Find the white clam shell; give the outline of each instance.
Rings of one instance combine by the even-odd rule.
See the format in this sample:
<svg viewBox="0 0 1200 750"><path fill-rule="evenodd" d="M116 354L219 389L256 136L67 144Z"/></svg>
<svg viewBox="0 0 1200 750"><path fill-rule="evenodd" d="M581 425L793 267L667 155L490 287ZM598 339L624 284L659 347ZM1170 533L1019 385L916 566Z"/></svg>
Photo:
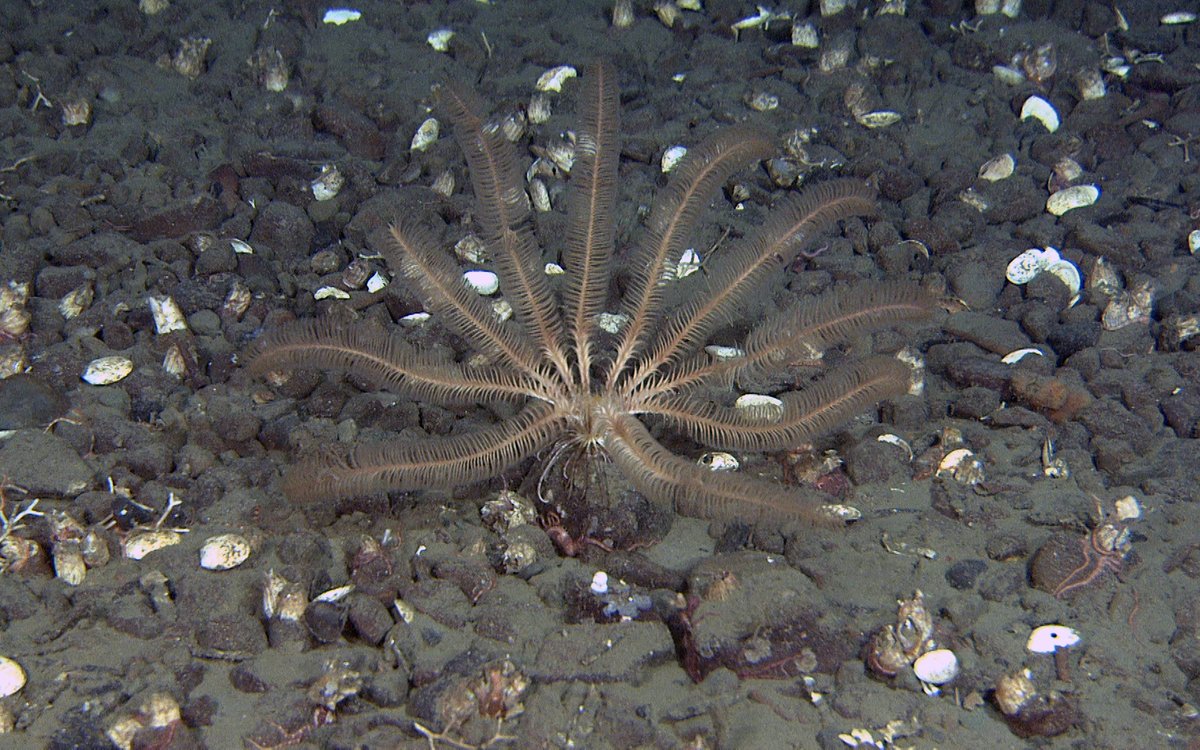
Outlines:
<svg viewBox="0 0 1200 750"><path fill-rule="evenodd" d="M477 293L483 296L489 296L496 293L499 288L499 281L498 277L495 273L484 270L472 270L464 272L462 277L467 286Z"/></svg>
<svg viewBox="0 0 1200 750"><path fill-rule="evenodd" d="M1115 501L1115 515L1119 521L1135 520L1141 517L1142 513L1140 502L1130 494Z"/></svg>
<svg viewBox="0 0 1200 750"><path fill-rule="evenodd" d="M696 462L701 466L705 467L715 472L724 472L735 471L740 467L740 463L736 457L726 452L718 451L714 451L703 454Z"/></svg>
<svg viewBox="0 0 1200 750"><path fill-rule="evenodd" d="M1192 23L1196 21L1198 17L1196 13L1188 11L1177 11L1167 13L1160 18L1161 25L1175 25Z"/></svg>
<svg viewBox="0 0 1200 750"><path fill-rule="evenodd" d="M403 316L398 320L402 326L409 327L413 327L421 325L428 321L431 316L428 312L420 311Z"/></svg>
<svg viewBox="0 0 1200 750"><path fill-rule="evenodd" d="M983 164L980 168L978 174L979 178L990 182L994 182L1007 178L1013 174L1015 167L1015 160L1011 154L1006 153L993 158Z"/></svg>
<svg viewBox="0 0 1200 750"><path fill-rule="evenodd" d="M1048 132L1052 133L1056 132L1060 124L1059 116L1054 108L1047 100L1037 96L1031 96L1023 104L1020 115L1021 120L1033 118L1041 122Z"/></svg>
<svg viewBox="0 0 1200 750"><path fill-rule="evenodd" d="M118 382L128 376L133 370L133 361L126 357L116 355L96 359L89 363L82 375L82 379L86 382L93 385L106 385Z"/></svg>
<svg viewBox="0 0 1200 750"><path fill-rule="evenodd" d="M562 87L566 80L577 76L577 70L571 66L564 65L552 68L544 72L537 80L535 87L538 91L547 92L560 92Z"/></svg>
<svg viewBox="0 0 1200 750"><path fill-rule="evenodd" d="M234 238L230 240L230 244L235 254L254 254L254 250L252 246L243 240Z"/></svg>
<svg viewBox="0 0 1200 750"><path fill-rule="evenodd" d="M565 274L565 270L560 264L549 262L544 265L544 273L548 276L557 276Z"/></svg>
<svg viewBox="0 0 1200 750"><path fill-rule="evenodd" d="M438 139L440 132L440 124L436 118L430 117L425 120L418 128L413 137L410 146L410 150L418 152L423 152Z"/></svg>
<svg viewBox="0 0 1200 750"><path fill-rule="evenodd" d="M447 52L451 41L455 34L453 30L446 28L442 28L433 31L428 34L426 40L430 47L439 52Z"/></svg>
<svg viewBox="0 0 1200 750"><path fill-rule="evenodd" d="M965 460L974 456L973 452L965 448L960 448L947 453L939 463L938 470L939 475L945 472L953 472Z"/></svg>
<svg viewBox="0 0 1200 750"><path fill-rule="evenodd" d="M1200 249L1200 229L1197 229L1190 232L1187 239L1189 251L1194 256Z"/></svg>
<svg viewBox="0 0 1200 750"><path fill-rule="evenodd" d="M231 533L213 536L206 540L200 550L200 567L209 570L220 571L227 570L237 567L249 558L251 551L251 546L248 540L240 535Z"/></svg>
<svg viewBox="0 0 1200 750"><path fill-rule="evenodd" d="M1060 216L1071 210L1092 205L1099 199L1100 189L1093 185L1075 185L1056 192L1049 196L1046 203L1046 210L1056 216Z"/></svg>
<svg viewBox="0 0 1200 750"><path fill-rule="evenodd" d="M711 356L718 359L731 359L745 356L745 351L738 347L719 345L709 345L705 347L705 351Z"/></svg>
<svg viewBox="0 0 1200 750"><path fill-rule="evenodd" d="M161 335L176 331L187 331L186 317L176 302L170 297L156 297L150 296L148 301L155 324L157 334Z"/></svg>
<svg viewBox="0 0 1200 750"><path fill-rule="evenodd" d="M630 318L626 315L621 313L614 313L602 312L597 319L597 326L608 333L613 334L617 333L628 324Z"/></svg>
<svg viewBox="0 0 1200 750"><path fill-rule="evenodd" d="M23 668L14 660L5 656L0 656L0 698L13 695L22 689L26 682L26 674Z"/></svg>
<svg viewBox="0 0 1200 750"><path fill-rule="evenodd" d="M700 255L695 249L689 248L684 251L676 265L675 272L676 279L682 279L693 274L699 270L701 266L702 260Z"/></svg>
<svg viewBox="0 0 1200 750"><path fill-rule="evenodd" d="M661 172L668 173L674 169L687 152L686 146L676 145L666 149L661 159Z"/></svg>
<svg viewBox="0 0 1200 750"><path fill-rule="evenodd" d="M1069 648L1079 643L1081 639L1077 631L1067 626L1059 624L1048 624L1034 629L1029 636L1026 646L1027 650L1036 653L1052 653L1061 648Z"/></svg>
<svg viewBox="0 0 1200 750"><path fill-rule="evenodd" d="M351 295L346 291L337 287L331 286L323 286L314 291L313 295L315 300L334 299L350 299Z"/></svg>
<svg viewBox="0 0 1200 750"><path fill-rule="evenodd" d="M781 410L783 406L783 402L778 398L763 394L757 394L749 393L738 397L735 402L735 407L740 409L761 408L772 408Z"/></svg>
<svg viewBox="0 0 1200 750"><path fill-rule="evenodd" d="M856 119L859 124L865 127L872 129L886 127L897 123L903 118L898 112L882 110L884 111L872 111L859 115Z"/></svg>
<svg viewBox="0 0 1200 750"><path fill-rule="evenodd" d="M608 574L604 571L597 571L593 576L590 586L590 590L597 595L602 595L608 593Z"/></svg>
<svg viewBox="0 0 1200 750"><path fill-rule="evenodd" d="M1006 271L1006 279L1014 284L1021 285L1028 283L1051 263L1058 261L1060 257L1057 251L1053 248L1040 249L1032 248L1025 251L1012 260L1008 265Z"/></svg>
<svg viewBox="0 0 1200 750"><path fill-rule="evenodd" d="M915 660L912 666L914 672L920 681L933 685L943 685L954 679L959 673L959 662L954 652L948 649L934 649L923 654Z"/></svg>
<svg viewBox="0 0 1200 750"><path fill-rule="evenodd" d="M374 293L379 291L386 287L390 283L388 279L377 271L366 281L366 287L369 292Z"/></svg>
<svg viewBox="0 0 1200 750"><path fill-rule="evenodd" d="M344 8L331 8L325 11L322 21L326 24L336 25L340 26L350 22L360 20L362 15L360 11L354 9Z"/></svg>
<svg viewBox="0 0 1200 750"><path fill-rule="evenodd" d="M152 552L177 544L182 540L179 533L166 529L154 529L135 532L125 539L123 546L123 552L126 558L139 561Z"/></svg>
<svg viewBox="0 0 1200 750"><path fill-rule="evenodd" d="M1045 356L1044 352L1036 348L1022 348L1009 353L1002 358L1001 362L1005 364L1014 364L1018 362L1026 356L1033 355Z"/></svg>

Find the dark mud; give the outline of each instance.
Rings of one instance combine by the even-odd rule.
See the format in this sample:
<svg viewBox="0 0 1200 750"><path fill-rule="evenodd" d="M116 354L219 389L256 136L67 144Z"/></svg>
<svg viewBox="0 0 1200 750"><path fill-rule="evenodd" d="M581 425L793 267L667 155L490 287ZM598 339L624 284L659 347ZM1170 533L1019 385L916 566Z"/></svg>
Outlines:
<svg viewBox="0 0 1200 750"><path fill-rule="evenodd" d="M449 747L845 748L840 735L863 729L881 746L1022 748L1028 743L1105 748L1195 746L1200 698L1200 472L1196 440L1200 433L1200 269L1187 238L1200 224L1200 23L1161 24L1184 3L1129 3L1122 20L1109 2L1028 2L1017 17L981 16L959 1L910 2L907 15L883 14L877 1L825 18L801 0L783 8L818 30L818 50L791 45L792 21L730 31L756 4L713 0L666 28L641 1L631 28L612 29L609 3L358 3L361 21L331 27L318 3L180 2L149 16L133 0L81 3L0 2L0 281L4 291L0 461L9 527L0 582L0 653L23 666L28 684L0 702L3 746L64 748ZM299 373L277 389L246 376L238 357L261 330L297 316L358 316L389 326L421 306L401 281L372 294L362 284L383 266L366 245L367 234L397 210L439 214L457 241L471 212L462 155L445 134L425 152L409 151L440 79L472 82L500 116L523 110L543 70L600 56L615 62L623 86L622 242L631 237L667 146L693 144L719 126L752 119L800 148L732 185L697 232L697 248L745 225L727 199L743 190L754 216L784 191L778 184L842 174L875 180L884 199L880 218L848 224L818 255L774 281L775 301L845 283L908 277L939 293L948 311L932 326L875 343L887 351L908 343L926 358L926 389L834 434L816 450L837 450L845 466L828 472L804 457L742 456L744 470L820 485L864 512L847 530L747 529L662 516L618 485L592 528L520 525L500 490L531 491L538 470L527 462L487 485L313 506L290 503L279 490L280 470L323 441L369 439L405 430L445 434L498 415L375 396L354 379ZM930 696L908 669L871 652L886 627L920 589L932 641L957 653L962 673ZM1048 273L1021 287L1004 281L1006 265L1026 248L1053 246L1084 276L1079 299ZM211 535L241 534L252 555L232 571L201 570L198 550ZM1083 642L1058 658L1025 651L1031 629L1052 622L1076 628ZM1099 201L1056 218L1044 210L1049 186L1098 185ZM570 81L546 122L529 128L520 143L543 146L572 124ZM1038 694L1007 719L993 690L1025 670ZM125 356L133 372L110 386L82 382L89 361ZM1063 122L1056 133L1018 115L1033 94L1051 102ZM158 332L149 298L175 300L187 327ZM1008 152L1016 173L995 183L978 177L981 164ZM311 185L325 167L344 177L335 198L316 201ZM549 213L538 228L553 260L562 214ZM411 334L424 346L459 346L434 324ZM177 54L191 37L212 40L194 67ZM431 50L425 36L442 27L456 31L446 54ZM149 540L175 542L134 561L122 549ZM1106 95L1085 100L1079 76L1097 74ZM288 70L283 91L266 90L273 60ZM960 445L973 453L954 471L936 469ZM443 199L428 188L447 171L458 186ZM1135 497L1141 517L1118 518L1117 500ZM877 111L899 112L896 124L865 128ZM1041 351L1009 366L1000 357L1027 346ZM779 99L768 112L747 105L761 93ZM1053 45L1055 70L1038 63L1039 46ZM322 286L339 287L347 299L313 299ZM1022 81L1002 82L995 65L1021 70ZM609 572L608 590L594 591L596 571ZM1153 302L1140 316L1135 291ZM909 447L875 440L891 432Z"/></svg>

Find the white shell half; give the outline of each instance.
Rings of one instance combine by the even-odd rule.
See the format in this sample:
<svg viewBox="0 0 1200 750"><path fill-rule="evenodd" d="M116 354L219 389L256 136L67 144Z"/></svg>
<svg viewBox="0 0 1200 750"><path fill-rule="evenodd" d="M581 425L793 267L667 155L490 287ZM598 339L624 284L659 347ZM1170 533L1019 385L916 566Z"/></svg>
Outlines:
<svg viewBox="0 0 1200 750"><path fill-rule="evenodd" d="M544 273L548 276L557 276L565 274L565 270L560 264L549 262L544 265Z"/></svg>
<svg viewBox="0 0 1200 750"><path fill-rule="evenodd" d="M978 172L978 178L991 182L999 181L1012 175L1015 168L1015 160L1012 155L1006 153L991 159L982 165Z"/></svg>
<svg viewBox="0 0 1200 750"><path fill-rule="evenodd" d="M254 254L254 250L251 245L243 240L234 238L230 240L230 244L235 254Z"/></svg>
<svg viewBox="0 0 1200 750"><path fill-rule="evenodd" d="M1128 495L1115 501L1115 515L1119 521L1135 520L1141 517L1142 511L1140 503L1133 495Z"/></svg>
<svg viewBox="0 0 1200 750"><path fill-rule="evenodd" d="M331 8L325 11L322 21L326 24L341 26L349 22L360 20L362 15L360 11L354 9L344 8Z"/></svg>
<svg viewBox="0 0 1200 750"><path fill-rule="evenodd" d="M1079 643L1081 639L1078 633L1072 628L1059 624L1042 625L1032 631L1026 645L1027 650L1036 653L1052 653L1061 648L1069 648Z"/></svg>
<svg viewBox="0 0 1200 750"><path fill-rule="evenodd" d="M496 293L499 288L499 281L498 277L495 273L484 270L473 270L463 273L463 279L467 286L477 293L483 296L488 296Z"/></svg>
<svg viewBox="0 0 1200 750"><path fill-rule="evenodd" d="M617 333L628 324L629 318L627 315L620 313L610 313L604 312L599 315L597 319L597 324L600 328L608 333L613 334Z"/></svg>
<svg viewBox="0 0 1200 750"><path fill-rule="evenodd" d="M1046 205L1046 210L1056 216L1060 216L1071 210L1092 205L1099 199L1100 189L1093 185L1075 185L1053 193L1048 199Z"/></svg>
<svg viewBox="0 0 1200 750"><path fill-rule="evenodd" d="M430 117L425 120L418 128L414 135L410 145L411 151L423 152L438 139L440 132L440 125L437 119Z"/></svg>
<svg viewBox="0 0 1200 750"><path fill-rule="evenodd" d="M133 370L134 366L131 359L121 356L109 356L96 359L89 363L82 375L82 379L86 382L93 385L106 385L118 382L128 376Z"/></svg>
<svg viewBox="0 0 1200 750"><path fill-rule="evenodd" d="M247 560L251 552L251 544L241 535L231 533L214 536L205 541L200 550L200 566L207 570L221 571L235 568Z"/></svg>
<svg viewBox="0 0 1200 750"><path fill-rule="evenodd" d="M682 254L676 265L675 272L676 279L682 279L693 274L700 269L702 260L698 252L694 249L688 248Z"/></svg>
<svg viewBox="0 0 1200 750"><path fill-rule="evenodd" d="M1035 354L1041 356L1045 356L1044 352L1036 348L1022 348L1009 353L1002 358L1001 362L1005 364L1014 364L1018 362L1026 356Z"/></svg>
<svg viewBox="0 0 1200 750"><path fill-rule="evenodd" d="M157 334L161 335L175 331L187 331L186 318L176 302L170 297L164 297L160 298L151 296L148 300L155 324Z"/></svg>
<svg viewBox="0 0 1200 750"><path fill-rule="evenodd" d="M447 52L451 41L455 34L453 30L445 28L441 28L429 33L426 40L430 47L439 52Z"/></svg>
<svg viewBox="0 0 1200 750"><path fill-rule="evenodd" d="M389 280L378 272L376 272L367 280L366 285L367 290L372 293L375 293L385 288L389 284Z"/></svg>
<svg viewBox="0 0 1200 750"><path fill-rule="evenodd" d="M1190 232L1187 239L1189 251L1194 256L1200 248L1200 229L1197 229Z"/></svg>
<svg viewBox="0 0 1200 750"><path fill-rule="evenodd" d="M736 457L726 452L715 451L703 454L697 461L699 465L707 468L715 472L724 472L735 471L740 467L740 463Z"/></svg>
<svg viewBox="0 0 1200 750"><path fill-rule="evenodd" d="M1198 17L1196 13L1185 11L1178 11L1164 14L1159 21L1163 25L1175 25L1192 23L1196 21Z"/></svg>
<svg viewBox="0 0 1200 750"><path fill-rule="evenodd" d="M1075 264L1068 260L1064 259L1060 259L1047 265L1043 270L1059 278L1073 295L1078 293L1082 284L1081 274Z"/></svg>
<svg viewBox="0 0 1200 750"><path fill-rule="evenodd" d="M152 552L178 544L181 540L180 534L174 531L163 529L156 529L136 532L126 538L123 544L123 553L126 558L139 561Z"/></svg>
<svg viewBox="0 0 1200 750"><path fill-rule="evenodd" d="M13 695L22 689L26 682L26 674L23 668L14 660L8 657L0 656L0 697L7 697Z"/></svg>
<svg viewBox="0 0 1200 750"><path fill-rule="evenodd" d="M678 145L667 148L661 159L661 172L668 173L674 169L687 152L687 148L683 146Z"/></svg>
<svg viewBox="0 0 1200 750"><path fill-rule="evenodd" d="M323 286L314 291L313 296L315 300L334 299L350 299L351 295L346 291L337 287L331 286Z"/></svg>
<svg viewBox="0 0 1200 750"><path fill-rule="evenodd" d="M730 359L745 356L745 351L737 347L720 345L709 345L705 347L705 351L711 356L718 359Z"/></svg>
<svg viewBox="0 0 1200 750"><path fill-rule="evenodd" d="M768 408L782 410L783 406L783 402L779 399L765 394L744 394L736 399L735 403L735 407L740 409L761 408Z"/></svg>
<svg viewBox="0 0 1200 750"><path fill-rule="evenodd" d="M577 70L573 67L565 65L552 68L544 72L537 80L535 87L538 91L547 92L560 92L562 87L566 80L577 76Z"/></svg>
<svg viewBox="0 0 1200 750"><path fill-rule="evenodd" d="M422 311L403 316L398 320L402 326L409 327L415 327L426 323L431 317L430 313Z"/></svg>
<svg viewBox="0 0 1200 750"><path fill-rule="evenodd" d="M914 673L922 682L934 685L943 685L954 679L959 673L959 662L954 652L948 649L934 649L923 654L915 660L912 666Z"/></svg>
<svg viewBox="0 0 1200 750"><path fill-rule="evenodd" d="M1052 133L1056 132L1060 124L1059 116L1053 106L1046 100L1037 96L1031 96L1023 104L1020 115L1021 120L1033 118L1041 122L1048 132Z"/></svg>
<svg viewBox="0 0 1200 750"><path fill-rule="evenodd" d="M897 123L903 118L899 113L892 111L874 111L864 113L856 118L857 122L863 126L872 129L886 127Z"/></svg>
<svg viewBox="0 0 1200 750"><path fill-rule="evenodd" d="M1006 270L1006 279L1012 283L1019 285L1026 284L1049 265L1061 259L1056 249L1048 247L1043 249L1033 248L1026 250L1011 261Z"/></svg>

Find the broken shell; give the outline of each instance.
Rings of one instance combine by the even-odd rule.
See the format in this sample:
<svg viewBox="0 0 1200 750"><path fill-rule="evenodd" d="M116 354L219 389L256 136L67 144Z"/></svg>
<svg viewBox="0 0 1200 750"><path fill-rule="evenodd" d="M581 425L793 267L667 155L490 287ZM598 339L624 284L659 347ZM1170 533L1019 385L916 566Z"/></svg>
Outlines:
<svg viewBox="0 0 1200 750"><path fill-rule="evenodd" d="M663 154L661 161L661 171L664 173L669 173L675 168L687 152L686 147L677 145L668 148Z"/></svg>
<svg viewBox="0 0 1200 750"><path fill-rule="evenodd" d="M1052 624L1038 627L1031 632L1026 644L1026 649L1034 653L1053 653L1059 649L1071 648L1080 642L1081 638L1075 630L1067 626L1059 624Z"/></svg>
<svg viewBox="0 0 1200 750"><path fill-rule="evenodd" d="M1012 260L1008 265L1006 271L1006 279L1014 284L1021 285L1028 283L1049 265L1061 259L1057 250L1051 247L1047 247L1043 249L1032 248L1025 251Z"/></svg>
<svg viewBox="0 0 1200 750"><path fill-rule="evenodd" d="M531 202L536 211L544 213L549 212L552 208L551 201L548 190L544 182L540 179L535 178L529 182L529 194Z"/></svg>
<svg viewBox="0 0 1200 750"><path fill-rule="evenodd" d="M350 22L360 20L363 14L358 10L345 8L332 8L325 11L323 18L323 23L327 24L340 26Z"/></svg>
<svg viewBox="0 0 1200 750"><path fill-rule="evenodd" d="M187 331L186 318L176 302L170 297L159 298L151 296L147 299L152 312L157 334L161 335L176 331Z"/></svg>
<svg viewBox="0 0 1200 750"><path fill-rule="evenodd" d="M110 551L107 542L102 535L93 530L89 530L84 536L80 547L84 562L89 568L96 568L107 564L110 558Z"/></svg>
<svg viewBox="0 0 1200 750"><path fill-rule="evenodd" d="M323 286L314 291L313 296L315 300L334 299L350 299L350 293L337 287L331 286Z"/></svg>
<svg viewBox="0 0 1200 750"><path fill-rule="evenodd" d="M1071 261L1064 259L1060 259L1047 265L1044 271L1060 279L1073 296L1081 289L1082 281L1079 270Z"/></svg>
<svg viewBox="0 0 1200 750"><path fill-rule="evenodd" d="M748 411L752 417L757 417L762 419L777 420L783 415L783 402L779 399L768 395L751 393L739 396L735 402L735 408Z"/></svg>
<svg viewBox="0 0 1200 750"><path fill-rule="evenodd" d="M251 545L243 536L231 533L218 535L211 537L205 541L200 550L200 567L208 570L221 571L235 568L247 560L251 552Z"/></svg>
<svg viewBox="0 0 1200 750"><path fill-rule="evenodd" d="M908 666L911 662L898 642L894 626L889 625L882 628L875 633L868 644L866 655L866 663L872 672L884 677L893 677L902 669Z"/></svg>
<svg viewBox="0 0 1200 750"><path fill-rule="evenodd" d="M1190 255L1195 255L1200 248L1200 229L1191 231L1188 235L1187 240Z"/></svg>
<svg viewBox="0 0 1200 750"><path fill-rule="evenodd" d="M654 3L653 10L662 24L668 28L672 28L680 15L680 10L676 3L671 0L658 0Z"/></svg>
<svg viewBox="0 0 1200 750"><path fill-rule="evenodd" d="M235 254L254 254L254 249L250 244L240 239L234 238L229 241L232 248Z"/></svg>
<svg viewBox="0 0 1200 750"><path fill-rule="evenodd" d="M454 251L457 256L464 261L470 263L486 263L488 258L486 247L482 240L475 233L469 233L461 238L454 246Z"/></svg>
<svg viewBox="0 0 1200 750"><path fill-rule="evenodd" d="M1095 185L1075 185L1058 191L1050 195L1046 203L1046 210L1053 215L1060 216L1071 210L1092 205L1096 202L1101 192Z"/></svg>
<svg viewBox="0 0 1200 750"><path fill-rule="evenodd" d="M1060 124L1059 116L1053 106L1043 98L1036 96L1031 96L1023 104L1020 115L1021 121L1032 118L1041 122L1048 132L1052 133L1056 132Z"/></svg>
<svg viewBox="0 0 1200 750"><path fill-rule="evenodd" d="M909 443L899 436L891 433L885 433L877 437L876 441L896 446L905 451L910 461L912 460L914 455L911 447Z"/></svg>
<svg viewBox="0 0 1200 750"><path fill-rule="evenodd" d="M895 629L895 636L909 663L932 646L933 622L932 617L925 605L923 592L917 589L909 600L898 600L897 619Z"/></svg>
<svg viewBox="0 0 1200 750"><path fill-rule="evenodd" d="M675 279L682 279L694 273L700 269L702 261L700 255L694 249L690 248L684 251L676 265L675 270Z"/></svg>
<svg viewBox="0 0 1200 750"><path fill-rule="evenodd" d="M608 333L613 334L617 333L628 324L630 318L626 315L621 313L615 313L601 312L597 319L597 326Z"/></svg>
<svg viewBox="0 0 1200 750"><path fill-rule="evenodd" d="M77 98L69 101L65 101L62 105L61 122L66 127L84 126L90 123L92 115L92 108L91 104L87 99L81 98Z"/></svg>
<svg viewBox="0 0 1200 750"><path fill-rule="evenodd" d="M455 178L452 170L446 169L441 172L434 180L431 186L431 190L435 193L444 197L449 197L453 194L455 186Z"/></svg>
<svg viewBox="0 0 1200 750"><path fill-rule="evenodd" d="M991 182L1002 180L1012 175L1015 168L1015 161L1011 154L1006 153L991 159L981 166L978 173L978 178Z"/></svg>
<svg viewBox="0 0 1200 750"><path fill-rule="evenodd" d="M713 471L720 472L736 471L741 465L735 456L726 452L715 451L703 454L698 460L698 464L708 468Z"/></svg>
<svg viewBox="0 0 1200 750"><path fill-rule="evenodd" d="M431 117L423 121L416 131L412 139L410 146L411 151L420 152L424 151L438 139L440 132L440 124L436 118Z"/></svg>
<svg viewBox="0 0 1200 750"><path fill-rule="evenodd" d="M93 385L106 385L118 382L129 375L133 370L133 362L129 358L117 355L95 359L89 363L82 375L82 379L86 382Z"/></svg>
<svg viewBox="0 0 1200 750"><path fill-rule="evenodd" d="M22 689L26 682L26 674L23 668L14 660L8 657L0 656L0 698L13 695Z"/></svg>
<svg viewBox="0 0 1200 750"><path fill-rule="evenodd" d="M1177 11L1167 13L1160 18L1161 25L1175 25L1192 23L1196 21L1198 17L1196 13L1187 11Z"/></svg>
<svg viewBox="0 0 1200 750"><path fill-rule="evenodd" d="M556 276L565 275L565 269L559 264L551 262L547 262L544 266L544 274L548 276Z"/></svg>
<svg viewBox="0 0 1200 750"><path fill-rule="evenodd" d="M399 319L400 325L407 327L415 327L423 324L429 320L431 316L428 312L420 311L403 316Z"/></svg>
<svg viewBox="0 0 1200 750"><path fill-rule="evenodd" d="M566 80L577 76L577 70L573 67L565 65L552 68L544 72L537 80L535 87L538 91L559 93Z"/></svg>
<svg viewBox="0 0 1200 750"><path fill-rule="evenodd" d="M55 542L51 554L56 578L71 586L77 586L82 583L86 575L86 565L82 553L79 539L66 539Z"/></svg>
<svg viewBox="0 0 1200 750"><path fill-rule="evenodd" d="M900 121L902 117L899 113L892 111L873 111L866 112L856 117L856 121L863 126L872 129L886 127L894 124Z"/></svg>
<svg viewBox="0 0 1200 750"><path fill-rule="evenodd" d="M1001 362L1005 364L1014 364L1018 362L1026 356L1035 354L1041 356L1045 356L1044 352L1036 348L1022 348L1009 353L1002 358Z"/></svg>
<svg viewBox="0 0 1200 750"><path fill-rule="evenodd" d="M1134 520L1140 518L1142 514L1141 506L1138 500L1130 494L1115 501L1115 512L1116 516L1119 521Z"/></svg>
<svg viewBox="0 0 1200 750"><path fill-rule="evenodd" d="M1099 70L1089 69L1080 70L1076 75L1075 78L1080 94L1081 100L1094 100L1103 98L1106 94L1106 85Z"/></svg>
<svg viewBox="0 0 1200 750"><path fill-rule="evenodd" d="M180 40L180 46L171 61L171 67L177 72L189 78L197 78L204 70L206 53L212 43L211 39L204 37L191 37Z"/></svg>
<svg viewBox="0 0 1200 750"><path fill-rule="evenodd" d="M969 449L959 448L948 453L940 462L936 474L939 477L949 476L961 484L976 485L984 479L983 463Z"/></svg>
<svg viewBox="0 0 1200 750"><path fill-rule="evenodd" d="M1144 281L1137 285L1131 290L1119 293L1108 303L1102 315L1102 327L1106 330L1118 330L1132 324L1144 324L1149 322L1153 306L1153 300L1155 288L1152 282Z"/></svg>
<svg viewBox="0 0 1200 750"><path fill-rule="evenodd" d="M549 120L552 113L552 107L550 98L541 92L533 94L526 110L526 114L528 121L532 124L542 124Z"/></svg>
<svg viewBox="0 0 1200 750"><path fill-rule="evenodd" d="M791 45L805 49L817 49L820 45L818 32L815 26L810 22L806 22L800 23L798 22L793 24L791 31Z"/></svg>
<svg viewBox="0 0 1200 750"><path fill-rule="evenodd" d="M717 359L730 359L745 356L745 351L737 347L718 345L709 345L704 348L709 355Z"/></svg>
<svg viewBox="0 0 1200 750"><path fill-rule="evenodd" d="M627 28L633 25L635 18L633 9L632 0L616 0L613 6L611 23L614 28L622 29Z"/></svg>
<svg viewBox="0 0 1200 750"><path fill-rule="evenodd" d="M994 695L997 705L1006 716L1016 716L1037 694L1032 678L1032 673L1028 668L1021 671L1003 675L998 680L994 691Z"/></svg>
<svg viewBox="0 0 1200 750"><path fill-rule="evenodd" d="M450 42L456 33L452 29L443 28L432 31L428 34L426 40L430 47L436 51L444 53L448 51Z"/></svg>
<svg viewBox="0 0 1200 750"><path fill-rule="evenodd" d="M819 511L823 514L831 518L847 523L851 523L862 519L862 513L857 507L839 503L830 504L826 503L820 506Z"/></svg>
<svg viewBox="0 0 1200 750"><path fill-rule="evenodd" d="M151 529L147 530L136 531L125 539L123 545L123 553L126 558L139 561L152 552L178 544L181 540L181 534L168 529Z"/></svg>
<svg viewBox="0 0 1200 750"><path fill-rule="evenodd" d="M505 299L501 298L493 301L491 307L496 318L502 322L509 320L512 316L514 311L510 303Z"/></svg>
<svg viewBox="0 0 1200 750"><path fill-rule="evenodd" d="M537 510L531 502L517 493L510 490L501 490L495 499L484 503L480 512L483 524L496 533L504 533L519 527L536 523L537 517Z"/></svg>
<svg viewBox="0 0 1200 750"><path fill-rule="evenodd" d="M286 90L289 82L289 69L281 51L271 45L257 50L248 62L257 83L267 91L280 92Z"/></svg>
<svg viewBox="0 0 1200 750"><path fill-rule="evenodd" d="M376 272L366 281L366 287L369 292L375 293L383 289L390 283L388 279L378 272Z"/></svg>
<svg viewBox="0 0 1200 750"><path fill-rule="evenodd" d="M334 164L325 164L322 168L321 174L309 184L315 200L319 202L333 199L344 185L345 178Z"/></svg>
<svg viewBox="0 0 1200 750"><path fill-rule="evenodd" d="M499 288L499 281L498 277L495 273L484 270L473 270L463 273L462 277L467 286L477 293L483 296L489 296L496 293Z"/></svg>
<svg viewBox="0 0 1200 750"><path fill-rule="evenodd" d="M772 94L760 91L747 96L746 101L747 106L755 111L764 112L771 111L777 108L779 104L779 98Z"/></svg>
<svg viewBox="0 0 1200 750"><path fill-rule="evenodd" d="M953 680L959 673L959 662L954 652L948 649L935 649L922 654L912 663L912 669L920 681L932 685L943 685Z"/></svg>
<svg viewBox="0 0 1200 750"><path fill-rule="evenodd" d="M63 297L59 303L58 308L64 319L69 320L79 315L91 305L94 297L94 292L91 282L85 282Z"/></svg>

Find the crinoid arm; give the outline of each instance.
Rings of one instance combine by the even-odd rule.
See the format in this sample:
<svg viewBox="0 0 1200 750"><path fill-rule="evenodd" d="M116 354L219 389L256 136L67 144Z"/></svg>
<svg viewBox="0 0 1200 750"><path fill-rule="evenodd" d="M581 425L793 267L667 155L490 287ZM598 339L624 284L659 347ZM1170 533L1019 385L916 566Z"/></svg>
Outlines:
<svg viewBox="0 0 1200 750"><path fill-rule="evenodd" d="M305 500L326 500L387 491L446 488L494 477L505 469L551 444L566 427L560 412L542 402L533 402L515 417L487 428L460 435L398 440L358 445L345 449L331 448L300 460L285 475L283 489L290 498Z"/></svg>
<svg viewBox="0 0 1200 750"><path fill-rule="evenodd" d="M267 333L256 342L249 355L251 373L257 375L300 368L322 369L356 373L370 379L379 387L394 393L429 399L444 404L470 402L521 401L536 391L537 381L509 368L493 367L468 368L418 351L397 334L389 334L377 326L339 324L327 318L298 321Z"/></svg>
<svg viewBox="0 0 1200 750"><path fill-rule="evenodd" d="M811 495L771 482L731 473L717 473L672 453L662 446L639 420L629 415L615 415L607 426L604 447L616 465L641 492L653 501L670 504L677 512L687 516L752 524L767 522L797 522L807 525L837 525L838 521Z"/></svg>

